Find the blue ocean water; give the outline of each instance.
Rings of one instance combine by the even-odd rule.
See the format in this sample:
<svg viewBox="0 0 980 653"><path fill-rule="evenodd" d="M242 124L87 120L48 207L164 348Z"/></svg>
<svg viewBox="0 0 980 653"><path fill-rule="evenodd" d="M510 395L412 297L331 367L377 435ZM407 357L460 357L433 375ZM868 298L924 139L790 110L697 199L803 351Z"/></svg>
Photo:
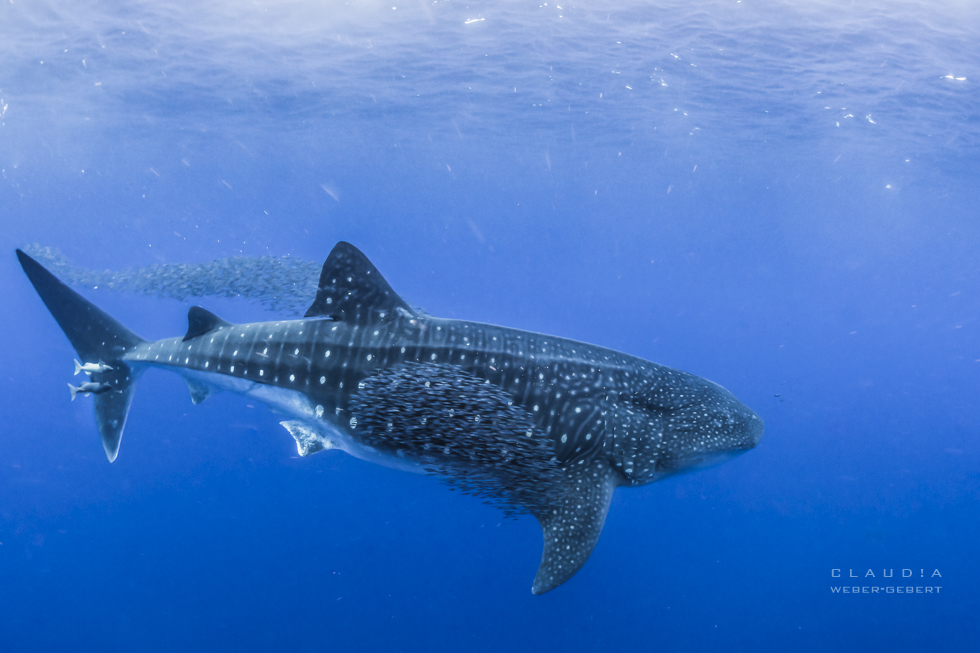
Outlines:
<svg viewBox="0 0 980 653"><path fill-rule="evenodd" d="M610 650L978 650L978 561L980 310L980 11L969 2L720 1L591 3L485 2L29 2L0 4L0 235L4 344L0 366L0 646L5 650ZM602 537L588 563L570 582L540 597L528 591L542 551L540 529L531 516L513 520L426 477L401 473L328 451L302 460L275 414L240 397L221 393L195 408L178 376L148 372L139 384L118 460L106 462L88 400L67 401L74 352L18 267L12 250L35 243L58 248L79 266L110 269L268 253L321 261L339 239L361 247L400 294L434 315L494 323L594 342L722 383L767 421L759 447L722 466L616 492ZM189 303L94 289L83 293L146 339L183 334ZM247 300L197 301L232 322L270 319L273 315ZM937 594L837 594L832 587L941 586Z"/></svg>

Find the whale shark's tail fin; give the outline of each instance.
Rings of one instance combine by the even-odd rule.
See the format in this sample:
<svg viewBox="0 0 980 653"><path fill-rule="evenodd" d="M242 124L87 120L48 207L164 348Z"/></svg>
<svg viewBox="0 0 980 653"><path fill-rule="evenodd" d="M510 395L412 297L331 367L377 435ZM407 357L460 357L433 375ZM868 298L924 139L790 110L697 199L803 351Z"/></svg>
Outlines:
<svg viewBox="0 0 980 653"><path fill-rule="evenodd" d="M94 396L97 423L109 462L115 461L130 405L136 377L135 371L123 362L123 356L130 350L144 341L113 318L64 284L28 255L18 249L16 253L23 269L41 298L75 349L81 361L105 361L111 365L111 370L93 373L90 378L93 382L110 384L113 390Z"/></svg>

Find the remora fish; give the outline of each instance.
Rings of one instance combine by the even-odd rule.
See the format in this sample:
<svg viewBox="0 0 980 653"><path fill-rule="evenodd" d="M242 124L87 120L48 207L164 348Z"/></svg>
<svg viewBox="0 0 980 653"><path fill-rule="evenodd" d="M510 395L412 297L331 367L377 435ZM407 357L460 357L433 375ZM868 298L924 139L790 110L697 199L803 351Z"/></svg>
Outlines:
<svg viewBox="0 0 980 653"><path fill-rule="evenodd" d="M111 384L114 391L94 396L97 423L109 462L116 458L136 379L148 367L163 367L184 375L195 405L217 389L230 390L263 402L293 418L284 422L302 455L333 448L385 465L438 475L451 484L512 512L531 512L542 526L545 550L531 591L543 594L569 579L587 561L602 529L614 487L646 484L670 474L716 462L753 448L763 435L763 420L721 386L693 375L594 345L497 326L436 318L417 312L399 297L359 249L338 242L323 266L315 300L303 319L232 325L200 307L190 308L186 335L148 343L79 295L18 249L23 269L82 360L104 360L113 368L91 374L93 382Z"/></svg>
<svg viewBox="0 0 980 653"><path fill-rule="evenodd" d="M111 384L105 383L89 382L85 382L76 387L70 383L68 385L70 392L71 399L73 402L78 394L90 395L99 395L113 390Z"/></svg>
<svg viewBox="0 0 980 653"><path fill-rule="evenodd" d="M75 368L74 375L78 375L80 372L84 372L85 374L90 375L93 373L99 373L111 370L114 368L101 362L95 363L87 362L83 364L75 358L74 362Z"/></svg>

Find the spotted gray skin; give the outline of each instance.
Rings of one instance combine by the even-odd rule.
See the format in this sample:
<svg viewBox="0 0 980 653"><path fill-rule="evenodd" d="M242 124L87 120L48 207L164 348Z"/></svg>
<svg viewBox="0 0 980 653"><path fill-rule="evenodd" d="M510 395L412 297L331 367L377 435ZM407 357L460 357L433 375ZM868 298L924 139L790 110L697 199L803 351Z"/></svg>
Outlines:
<svg viewBox="0 0 980 653"><path fill-rule="evenodd" d="M762 436L763 420L721 386L693 375L598 346L499 326L431 317L414 310L399 297L360 251L341 241L323 265L316 297L304 319L233 325L198 307L190 308L186 335L148 343L64 285L25 253L17 251L24 270L83 361L105 360L113 369L91 374L94 383L110 383L115 391L94 397L99 429L109 461L115 460L137 376L149 367L166 368L185 376L195 405L217 390L230 390L264 402L291 418L283 422L302 455L335 448L372 462L433 475L512 514L530 512L543 529L545 551L531 591L541 594L568 580L586 562L600 535L614 488L650 483L670 474L712 464L754 448Z"/></svg>

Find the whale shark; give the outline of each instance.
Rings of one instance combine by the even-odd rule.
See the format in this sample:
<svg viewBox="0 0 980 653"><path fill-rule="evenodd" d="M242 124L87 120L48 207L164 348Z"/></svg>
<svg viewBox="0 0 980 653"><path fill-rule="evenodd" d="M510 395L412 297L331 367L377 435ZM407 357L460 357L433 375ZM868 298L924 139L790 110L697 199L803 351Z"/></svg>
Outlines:
<svg viewBox="0 0 980 653"><path fill-rule="evenodd" d="M92 396L98 430L109 462L116 460L136 382L148 368L163 368L184 376L194 405L218 391L231 391L261 402L288 418L282 422L302 456L337 449L366 461L434 476L513 515L532 514L542 527L544 549L531 591L540 595L567 581L583 566L597 544L615 488L638 486L726 460L756 447L763 433L763 420L720 385L694 375L596 345L506 327L431 316L402 300L363 253L347 242L337 243L322 267L315 297L302 319L233 324L198 306L190 307L186 334L147 342L73 290L20 249L16 251L23 270L83 362L104 361L90 376L92 383L112 389Z"/></svg>

